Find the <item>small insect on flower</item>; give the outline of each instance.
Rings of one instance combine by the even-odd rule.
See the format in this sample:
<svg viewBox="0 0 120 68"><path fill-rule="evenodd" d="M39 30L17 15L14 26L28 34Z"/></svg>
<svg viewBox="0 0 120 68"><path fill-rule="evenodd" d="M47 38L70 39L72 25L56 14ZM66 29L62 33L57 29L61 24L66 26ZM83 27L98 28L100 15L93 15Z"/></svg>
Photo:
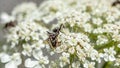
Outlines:
<svg viewBox="0 0 120 68"><path fill-rule="evenodd" d="M117 6L115 5L120 4L120 1L118 0L117 0L111 4L113 5L111 6Z"/></svg>
<svg viewBox="0 0 120 68"><path fill-rule="evenodd" d="M11 21L7 23L6 23L4 27L4 28L15 27L15 25L18 23L15 21Z"/></svg>
<svg viewBox="0 0 120 68"><path fill-rule="evenodd" d="M60 43L57 38L61 29L63 26L63 25L62 23L58 29L58 27L53 29L52 32L47 31L49 37L48 37L47 41L52 49L57 48L55 47L60 46Z"/></svg>

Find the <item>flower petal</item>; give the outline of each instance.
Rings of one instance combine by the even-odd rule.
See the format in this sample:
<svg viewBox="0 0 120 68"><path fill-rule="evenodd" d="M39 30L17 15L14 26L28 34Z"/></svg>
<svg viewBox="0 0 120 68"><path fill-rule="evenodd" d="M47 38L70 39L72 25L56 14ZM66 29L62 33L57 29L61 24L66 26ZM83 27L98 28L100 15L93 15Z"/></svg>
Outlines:
<svg viewBox="0 0 120 68"><path fill-rule="evenodd" d="M25 62L25 67L34 67L39 63L36 61L32 61L29 57Z"/></svg>

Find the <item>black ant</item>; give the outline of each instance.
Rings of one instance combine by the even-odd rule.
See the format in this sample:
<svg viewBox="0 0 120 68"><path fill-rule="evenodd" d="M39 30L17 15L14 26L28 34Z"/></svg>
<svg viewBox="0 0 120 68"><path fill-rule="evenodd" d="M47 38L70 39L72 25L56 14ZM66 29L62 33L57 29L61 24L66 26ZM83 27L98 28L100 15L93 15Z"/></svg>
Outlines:
<svg viewBox="0 0 120 68"><path fill-rule="evenodd" d="M49 36L47 40L51 48L57 48L55 47L60 46L60 43L57 38L61 29L63 25L62 23L58 29L58 27L52 30L52 32L48 32L47 30L48 36Z"/></svg>
<svg viewBox="0 0 120 68"><path fill-rule="evenodd" d="M11 21L7 23L6 23L4 27L4 28L15 27L16 23L17 25L16 21Z"/></svg>

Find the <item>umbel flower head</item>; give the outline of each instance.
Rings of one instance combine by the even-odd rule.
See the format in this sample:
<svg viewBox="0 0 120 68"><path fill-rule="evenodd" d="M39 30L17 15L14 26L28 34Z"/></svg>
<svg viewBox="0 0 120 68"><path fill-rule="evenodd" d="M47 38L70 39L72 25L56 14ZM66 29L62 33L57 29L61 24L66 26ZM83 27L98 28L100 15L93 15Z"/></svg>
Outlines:
<svg viewBox="0 0 120 68"><path fill-rule="evenodd" d="M2 64L0 64L6 68L100 68L98 67L105 68L113 67L115 68L120 66L120 13L120 8L119 3L118 1L112 0L58 0L49 0L42 3L41 3L39 7L34 3L30 2L31 3L24 3L14 8L11 15L6 14L8 13L3 13L1 16L2 21L8 27L4 28L6 33L5 38L6 40L4 44L0 46L0 60ZM112 5L117 2L118 2L116 5ZM55 22L57 24L51 24ZM15 26L11 26L11 24L13 25Z"/></svg>

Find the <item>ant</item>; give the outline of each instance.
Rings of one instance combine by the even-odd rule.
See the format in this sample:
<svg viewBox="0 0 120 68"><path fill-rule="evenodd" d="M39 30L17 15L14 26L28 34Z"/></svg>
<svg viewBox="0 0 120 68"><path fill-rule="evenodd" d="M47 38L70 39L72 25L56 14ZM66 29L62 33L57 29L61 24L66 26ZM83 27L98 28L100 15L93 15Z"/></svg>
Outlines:
<svg viewBox="0 0 120 68"><path fill-rule="evenodd" d="M50 45L51 48L57 48L55 47L60 46L60 41L59 43L57 38L61 29L63 26L63 25L62 23L58 29L58 27L53 29L52 32L47 31L48 35L49 36L47 40Z"/></svg>
<svg viewBox="0 0 120 68"><path fill-rule="evenodd" d="M4 28L15 27L16 23L17 25L16 21L11 21L7 23L6 23L4 27Z"/></svg>

